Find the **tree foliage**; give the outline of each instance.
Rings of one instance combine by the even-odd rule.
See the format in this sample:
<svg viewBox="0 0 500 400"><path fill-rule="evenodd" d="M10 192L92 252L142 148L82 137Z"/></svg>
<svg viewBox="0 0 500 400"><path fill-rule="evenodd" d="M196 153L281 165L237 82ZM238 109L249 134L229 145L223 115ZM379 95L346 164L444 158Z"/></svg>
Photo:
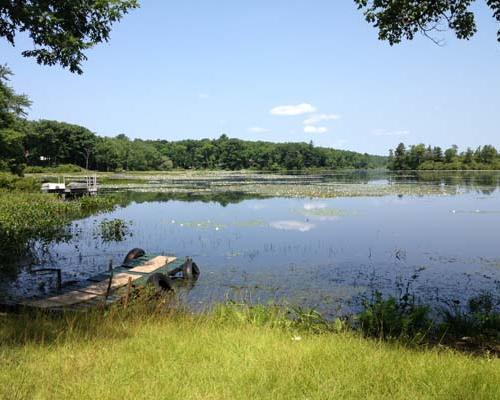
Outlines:
<svg viewBox="0 0 500 400"><path fill-rule="evenodd" d="M26 110L31 104L31 103L26 95L22 95L16 94L13 88L8 85L9 77L13 74L8 67L0 65L0 129L4 129L13 126L18 118L26 116Z"/></svg>
<svg viewBox="0 0 500 400"><path fill-rule="evenodd" d="M81 65L82 61L86 60L85 51L97 44L109 40L112 24L120 20L130 9L138 7L138 0L2 0L0 4L0 36L4 38L14 46L19 32L26 32L32 40L34 47L23 51L22 55L26 57L34 57L39 64L50 65L59 64L73 72L82 73Z"/></svg>
<svg viewBox="0 0 500 400"><path fill-rule="evenodd" d="M115 137L100 137L82 127L55 121L42 120L30 122L30 128L24 140L28 156L26 162L31 166L54 166L70 163L103 171L113 171L128 170L133 171L183 169L213 169L236 170L244 169L267 170L297 170L317 168L366 168L385 167L387 157L375 156L347 151L316 147L311 143L284 143L256 142L230 138L224 135L217 139L187 140L177 141L130 139L122 134ZM86 149L90 154L86 161Z"/></svg>
<svg viewBox="0 0 500 400"><path fill-rule="evenodd" d="M13 73L5 66L0 66L0 170L6 170L18 174L22 173L24 161L23 135L24 122L23 118L26 114L26 109L31 104L27 96L16 94L14 90L8 85L9 77Z"/></svg>
<svg viewBox="0 0 500 400"><path fill-rule="evenodd" d="M354 0L359 9L363 10L366 21L378 29L379 39L388 41L392 45L399 43L404 39L412 40L416 34L421 33L436 42L440 42L434 37L434 32L439 32L446 28L451 29L459 39L469 39L476 33L477 29L474 13L471 9L475 0ZM500 23L500 0L484 0L493 13L493 18ZM497 37L500 42L500 28Z"/></svg>
<svg viewBox="0 0 500 400"><path fill-rule="evenodd" d="M500 169L500 156L496 148L491 145L480 146L474 151L469 148L465 151L460 153L458 147L454 145L444 151L444 156L441 147L427 147L423 144L412 145L407 151L405 144L400 143L395 150L390 150L389 164L389 168L393 170L434 170L438 169L459 170L485 169L487 170Z"/></svg>

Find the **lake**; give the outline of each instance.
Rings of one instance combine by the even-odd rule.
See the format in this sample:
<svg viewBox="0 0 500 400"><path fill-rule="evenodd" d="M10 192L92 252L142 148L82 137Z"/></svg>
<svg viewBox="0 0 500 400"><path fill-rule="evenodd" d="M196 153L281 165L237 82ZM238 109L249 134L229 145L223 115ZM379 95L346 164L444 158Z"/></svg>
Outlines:
<svg viewBox="0 0 500 400"><path fill-rule="evenodd" d="M203 272L193 289L180 294L193 307L204 307L215 302L230 299L258 302L287 302L318 309L327 315L354 311L362 299L377 290L385 294L397 295L407 289L425 303L442 304L453 301L464 301L482 291L500 292L500 174L489 172L409 174L343 172L309 175L233 175L219 179L214 176L180 179L150 177L141 184L121 190L119 185L109 185L110 195L121 196L122 206L114 211L75 222L68 228L72 238L65 242L50 244L40 266L63 268L63 281L84 279L106 269L110 259L118 266L130 248L140 247L151 253L173 254L181 257L192 256ZM2 280L2 291L10 296L32 296L49 292L54 284L50 277L35 278L23 268L17 276ZM99 222L114 219L126 220L130 233L121 241L105 241L99 234Z"/></svg>

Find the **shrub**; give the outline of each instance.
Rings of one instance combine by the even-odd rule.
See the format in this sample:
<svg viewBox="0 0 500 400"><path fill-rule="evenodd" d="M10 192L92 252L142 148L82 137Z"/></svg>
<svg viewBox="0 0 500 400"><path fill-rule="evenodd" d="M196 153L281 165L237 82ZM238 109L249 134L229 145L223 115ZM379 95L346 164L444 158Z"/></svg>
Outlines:
<svg viewBox="0 0 500 400"><path fill-rule="evenodd" d="M0 188L9 191L14 191L14 190L26 192L34 192L40 190L40 183L37 179L33 178L24 178L14 175L7 173L0 173Z"/></svg>
<svg viewBox="0 0 500 400"><path fill-rule="evenodd" d="M101 221L96 232L94 232L94 238L100 238L104 242L120 242L126 239L127 237L132 236L129 226L131 222L127 223L127 222L121 219L105 219Z"/></svg>
<svg viewBox="0 0 500 400"><path fill-rule="evenodd" d="M24 173L77 173L85 171L82 167L72 164L63 164L56 166L47 167L37 166L29 166L24 169Z"/></svg>
<svg viewBox="0 0 500 400"><path fill-rule="evenodd" d="M459 302L455 302L446 309L442 310L444 321L440 328L448 334L458 337L466 336L479 338L492 339L500 342L500 299L495 297L490 293L482 293L477 296L470 299L465 308L461 307Z"/></svg>
<svg viewBox="0 0 500 400"><path fill-rule="evenodd" d="M429 307L415 304L413 297L405 296L399 300L393 297L384 299L381 293L376 291L370 300L366 299L363 303L363 309L358 317L361 325L361 328L365 335L384 339L389 338L401 337L414 338L424 335L430 330L432 323L428 316L429 312Z"/></svg>

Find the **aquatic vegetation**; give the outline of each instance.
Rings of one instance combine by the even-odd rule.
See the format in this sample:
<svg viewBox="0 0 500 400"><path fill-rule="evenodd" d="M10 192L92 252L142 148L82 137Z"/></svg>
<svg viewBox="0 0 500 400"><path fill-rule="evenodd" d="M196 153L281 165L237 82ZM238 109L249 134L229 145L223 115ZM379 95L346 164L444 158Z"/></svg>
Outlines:
<svg viewBox="0 0 500 400"><path fill-rule="evenodd" d="M0 172L0 190L13 191L31 192L35 192L40 190L40 180L33 178L24 178L14 175L8 173Z"/></svg>
<svg viewBox="0 0 500 400"><path fill-rule="evenodd" d="M460 338L465 337L487 340L494 340L500 343L500 297L494 296L492 293L484 292L470 299L464 308L459 301L451 301L442 311L444 321L440 329L448 335L453 335Z"/></svg>
<svg viewBox="0 0 500 400"><path fill-rule="evenodd" d="M121 219L105 219L100 222L94 235L97 239L98 236L103 242L120 242L124 240L128 237L133 236L130 227L131 221L128 222Z"/></svg>
<svg viewBox="0 0 500 400"><path fill-rule="evenodd" d="M414 340L429 332L433 324L429 316L430 307L419 305L412 299L397 299L391 296L387 298L383 298L381 293L376 291L371 299L366 299L363 303L363 309L358 318L362 330L366 335L377 337L384 339L402 337Z"/></svg>
<svg viewBox="0 0 500 400"><path fill-rule="evenodd" d="M217 174L195 175L187 174L181 177L179 175L169 176L169 179L157 179L158 183L152 184L145 180L142 184L122 184L118 181L114 184L104 184L103 188L116 190L123 189L147 192L149 191L170 193L203 195L208 193L212 196L232 192L262 197L292 197L326 198L368 196L408 195L412 196L427 195L448 195L457 193L457 188L452 186L430 185L400 184L368 185L364 183L340 183L334 180L330 181L319 175L298 176L292 175L230 174Z"/></svg>
<svg viewBox="0 0 500 400"><path fill-rule="evenodd" d="M165 172L126 172L118 174L98 173L98 178L104 190L129 190L183 195L187 199L194 198L218 201L217 196L224 202L233 193L239 196L270 197L332 198L343 197L376 196L422 196L426 195L443 196L454 195L471 191L486 194L490 194L497 189L500 181L500 173L496 172L411 172L389 173L385 171L322 171L303 173L292 172L271 173L248 171L177 170Z"/></svg>
<svg viewBox="0 0 500 400"><path fill-rule="evenodd" d="M64 229L71 220L84 217L100 211L111 210L114 206L113 200L105 197L87 197L70 201L65 201L53 195L17 191L9 192L0 192L0 258L4 264L0 264L0 271L6 263L13 264L17 257L33 250L36 241L47 243L54 240L68 240L68 231Z"/></svg>
<svg viewBox="0 0 500 400"><path fill-rule="evenodd" d="M253 220L245 220L237 221L233 224L235 227L244 228L263 227L268 225L268 224L265 220L259 219L255 219Z"/></svg>

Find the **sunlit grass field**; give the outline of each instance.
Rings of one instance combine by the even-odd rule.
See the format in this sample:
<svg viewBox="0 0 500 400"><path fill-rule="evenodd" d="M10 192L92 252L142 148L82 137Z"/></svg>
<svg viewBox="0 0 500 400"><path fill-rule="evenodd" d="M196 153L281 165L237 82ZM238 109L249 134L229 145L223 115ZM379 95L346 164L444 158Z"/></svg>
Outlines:
<svg viewBox="0 0 500 400"><path fill-rule="evenodd" d="M349 331L325 332L285 323L281 317L269 315L262 318L224 310L195 316L187 313L152 313L133 308L116 312L99 312L81 315L50 316L40 315L0 316L0 399L296 399L500 399L500 359L491 357L461 354L445 348L410 348L400 344L369 340Z"/></svg>

